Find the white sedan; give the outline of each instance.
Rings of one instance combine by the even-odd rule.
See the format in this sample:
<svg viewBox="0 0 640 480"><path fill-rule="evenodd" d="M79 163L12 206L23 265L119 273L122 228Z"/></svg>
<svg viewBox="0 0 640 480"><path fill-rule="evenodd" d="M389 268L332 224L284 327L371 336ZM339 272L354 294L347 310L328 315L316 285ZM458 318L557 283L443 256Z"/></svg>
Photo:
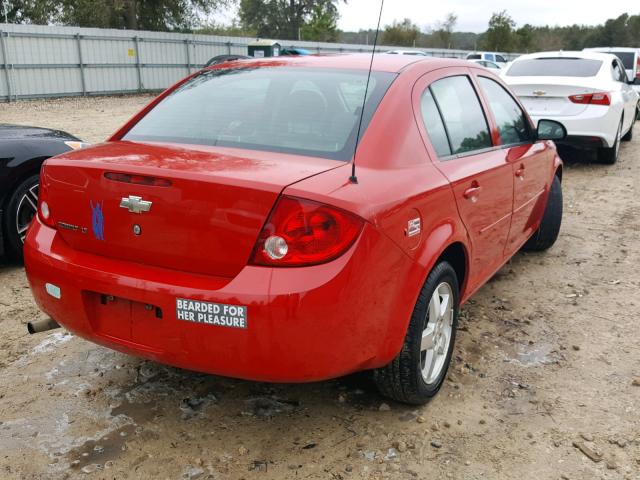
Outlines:
<svg viewBox="0 0 640 480"><path fill-rule="evenodd" d="M566 127L568 135L564 143L577 147L598 148L599 159L605 163L615 163L618 157L620 141L632 140L633 126L638 114L639 96L630 85L621 61L615 55L591 52L568 52L548 52L525 55L518 58L507 68L503 69L501 76L519 97L535 122L542 118L557 120Z"/></svg>

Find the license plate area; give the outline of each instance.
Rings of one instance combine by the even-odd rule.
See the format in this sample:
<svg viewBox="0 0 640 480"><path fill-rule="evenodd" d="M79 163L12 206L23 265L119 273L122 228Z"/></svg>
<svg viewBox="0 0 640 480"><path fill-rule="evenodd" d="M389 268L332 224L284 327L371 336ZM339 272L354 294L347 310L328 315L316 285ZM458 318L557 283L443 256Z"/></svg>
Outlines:
<svg viewBox="0 0 640 480"><path fill-rule="evenodd" d="M140 341L140 331L146 328L157 328L163 317L163 312L161 308L124 298L96 292L83 292L89 320L94 332L104 336L130 341Z"/></svg>

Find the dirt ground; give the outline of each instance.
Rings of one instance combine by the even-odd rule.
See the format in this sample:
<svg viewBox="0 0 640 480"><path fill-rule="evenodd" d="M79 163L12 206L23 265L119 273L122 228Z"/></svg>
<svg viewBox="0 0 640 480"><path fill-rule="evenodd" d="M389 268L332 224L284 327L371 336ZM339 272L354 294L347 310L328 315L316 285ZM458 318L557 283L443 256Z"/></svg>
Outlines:
<svg viewBox="0 0 640 480"><path fill-rule="evenodd" d="M559 242L544 254L519 254L463 308L454 362L442 391L427 407L413 408L390 402L379 396L363 375L308 385L269 385L214 377L171 368L107 350L61 331L29 336L24 323L41 316L33 301L22 268L0 265L0 478L193 479L378 479L640 479L640 241L640 131L636 128L637 140L623 145L620 160L614 167L595 164L583 157L568 162L564 173L565 217ZM0 122L31 124L65 129L91 142L102 140L151 98L128 97L41 101L0 106Z"/></svg>

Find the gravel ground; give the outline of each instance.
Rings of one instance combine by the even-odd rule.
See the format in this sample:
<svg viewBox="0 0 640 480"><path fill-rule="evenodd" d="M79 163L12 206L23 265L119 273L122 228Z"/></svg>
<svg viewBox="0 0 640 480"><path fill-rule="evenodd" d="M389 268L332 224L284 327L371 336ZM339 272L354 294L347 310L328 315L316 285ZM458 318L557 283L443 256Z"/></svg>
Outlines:
<svg viewBox="0 0 640 480"><path fill-rule="evenodd" d="M113 352L60 331L28 337L25 322L42 316L34 305L22 268L0 265L0 478L80 478L347 479L351 478L560 479L640 479L640 338L639 319L640 139L623 145L620 160L615 166L597 165L581 157L568 162L564 173L565 217L559 242L545 254L519 254L463 308L454 362L441 394L424 408L408 407L381 399L363 375L308 385L274 385L232 380L175 369ZM54 100L1 105L0 122L32 124L65 129L93 143L104 139L151 98L149 96Z"/></svg>

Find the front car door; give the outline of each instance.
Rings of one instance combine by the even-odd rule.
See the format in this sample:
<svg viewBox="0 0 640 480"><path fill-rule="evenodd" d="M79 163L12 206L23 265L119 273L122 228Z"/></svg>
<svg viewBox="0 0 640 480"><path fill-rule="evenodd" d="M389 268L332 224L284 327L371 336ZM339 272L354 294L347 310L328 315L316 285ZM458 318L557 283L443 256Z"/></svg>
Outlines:
<svg viewBox="0 0 640 480"><path fill-rule="evenodd" d="M626 72L622 63L617 57L613 62L612 69L612 75L614 80L620 89L622 95L622 99L624 103L624 112L623 133L628 131L632 127L635 120L638 101L637 93L635 91L628 83Z"/></svg>
<svg viewBox="0 0 640 480"><path fill-rule="evenodd" d="M438 70L422 77L416 84L413 91L413 102L417 120L429 154L437 168L445 175L451 185L460 216L468 231L471 245L468 284L471 292L488 279L504 262L504 251L511 221L513 191L512 168L500 150L495 149L493 129L485 113L485 107L477 93L477 87L469 69L460 67Z"/></svg>
<svg viewBox="0 0 640 480"><path fill-rule="evenodd" d="M552 178L554 162L554 151L544 142L536 142L533 128L528 118L516 100L498 81L483 74L485 72L477 72L477 79L497 127L502 148L501 153L506 163L511 165L514 185L513 196L513 216L509 235L505 250L507 256L514 254L536 230L544 208L548 189Z"/></svg>

